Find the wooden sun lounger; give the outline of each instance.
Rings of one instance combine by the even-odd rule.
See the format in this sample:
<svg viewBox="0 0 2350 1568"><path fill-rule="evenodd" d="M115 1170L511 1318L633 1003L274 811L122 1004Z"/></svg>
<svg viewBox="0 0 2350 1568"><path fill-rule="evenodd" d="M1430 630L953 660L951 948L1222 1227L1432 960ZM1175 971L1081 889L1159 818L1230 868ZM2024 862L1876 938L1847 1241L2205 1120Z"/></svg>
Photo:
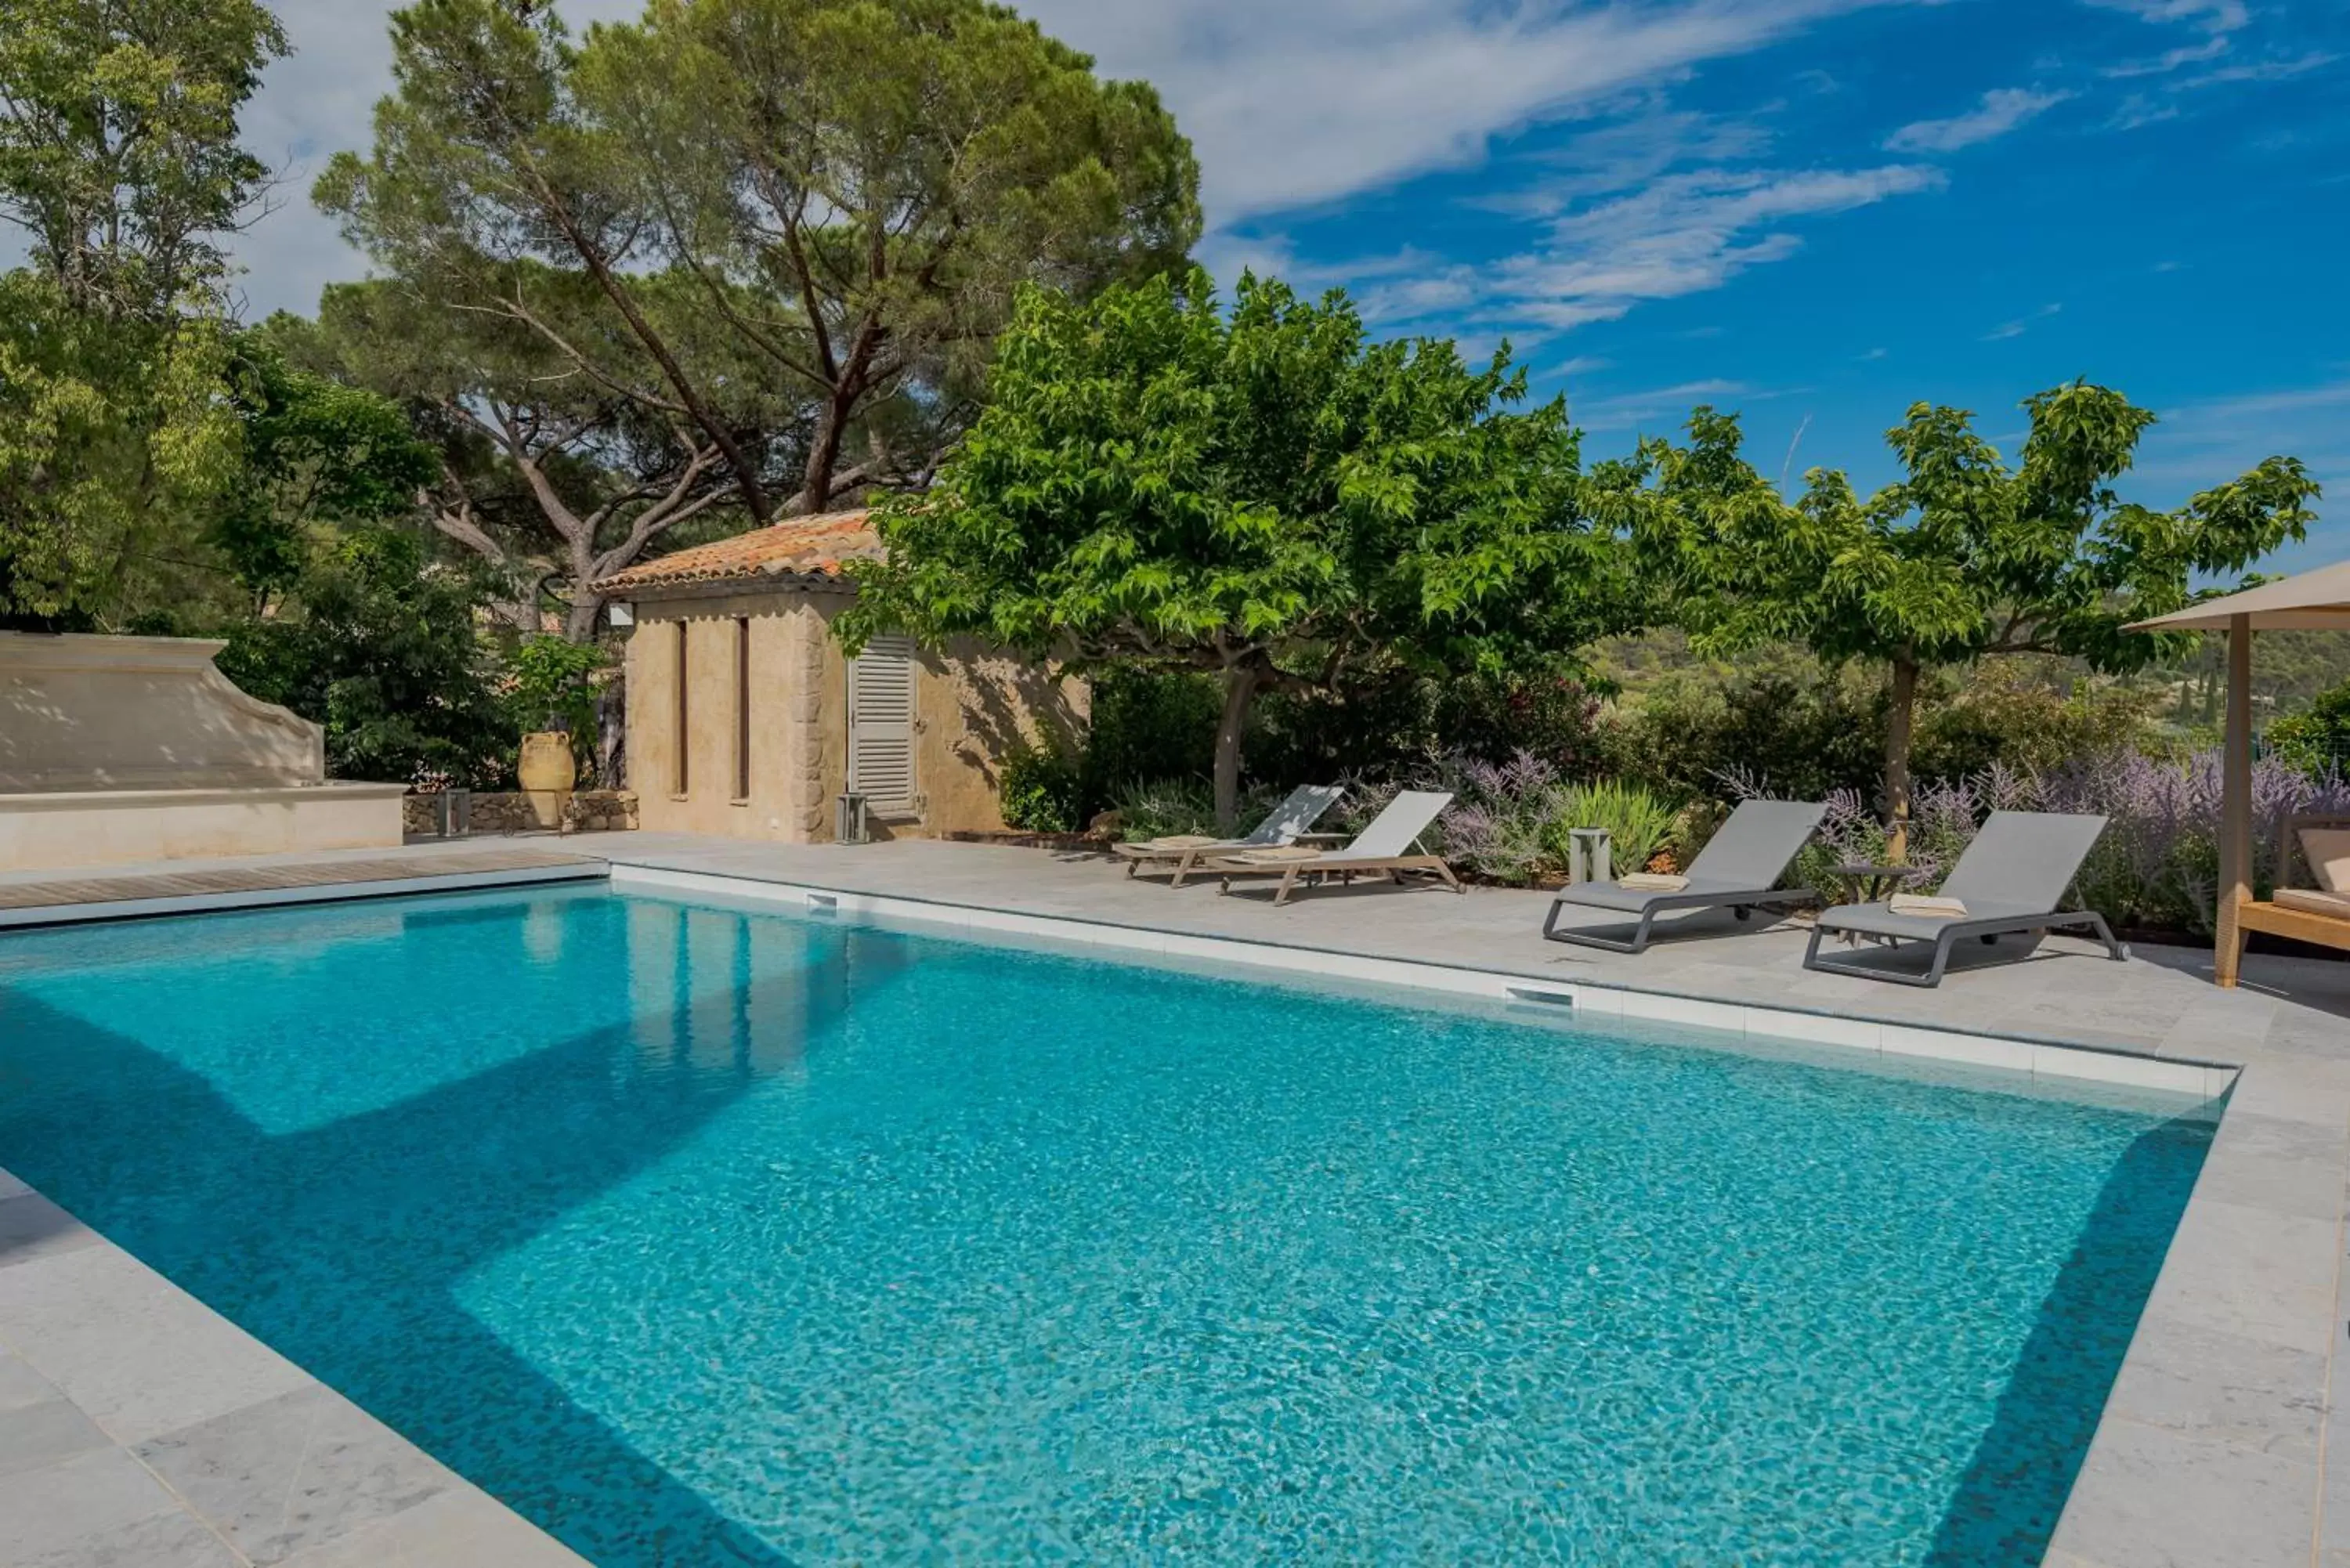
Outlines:
<svg viewBox="0 0 2350 1568"><path fill-rule="evenodd" d="M1347 879L1359 873L1382 873L1399 884L1408 873L1430 873L1457 892L1466 891L1443 858L1425 852L1417 842L1453 798L1445 792L1405 792L1399 795L1362 834L1344 848L1320 851L1301 847L1256 850L1211 858L1203 867L1222 877L1221 892L1230 893L1234 877L1277 876L1281 878L1274 901L1275 908L1285 904L1305 876L1326 879L1333 874Z"/></svg>
<svg viewBox="0 0 2350 1568"><path fill-rule="evenodd" d="M1305 839L1343 843L1344 835L1319 835L1304 831L1333 807L1345 793L1342 786L1304 785L1295 790L1245 838L1220 840L1198 836L1111 846L1111 853L1127 862L1127 876L1133 878L1145 869L1173 871L1170 886L1178 888L1211 857L1284 846Z"/></svg>
<svg viewBox="0 0 2350 1568"><path fill-rule="evenodd" d="M2252 930L2341 950L2350 950L2350 896L2293 887L2291 882L2299 836L2303 830L2350 827L2350 818L2321 815L2291 817L2281 827L2277 864L2280 885L2270 901L2243 900L2236 906L2234 951L2218 953L2216 967L2222 985L2232 985L2240 972L2244 940Z"/></svg>

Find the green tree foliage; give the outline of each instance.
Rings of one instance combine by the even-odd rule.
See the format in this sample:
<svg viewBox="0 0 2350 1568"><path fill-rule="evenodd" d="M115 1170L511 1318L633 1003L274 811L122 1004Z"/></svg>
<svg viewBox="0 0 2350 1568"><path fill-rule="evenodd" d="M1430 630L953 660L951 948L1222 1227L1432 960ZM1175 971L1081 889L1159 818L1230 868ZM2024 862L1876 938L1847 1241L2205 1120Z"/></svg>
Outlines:
<svg viewBox="0 0 2350 1568"><path fill-rule="evenodd" d="M796 488L795 510L819 511L863 485L920 483L964 419L974 376L1019 281L1082 286L1181 255L1198 231L1191 154L1147 87L1097 81L1089 63L1002 7L965 0L658 0L639 26L596 28L576 47L547 10L490 0L421 0L394 17L396 93L378 107L372 155L339 155L318 182L317 198L394 277L449 309L495 312L537 334L581 375L692 428L718 452L753 519L775 514L779 485ZM723 407L747 353L768 396L805 411L805 428L785 442L738 427ZM609 306L618 330L588 339L565 331L577 302L564 276L582 278ZM726 340L715 362L700 351L714 326Z"/></svg>
<svg viewBox="0 0 2350 1568"><path fill-rule="evenodd" d="M1802 640L1828 660L1880 659L1890 671L1883 779L1887 817L1897 854L1906 846L1915 705L1922 672L2002 655L2057 653L2083 659L2098 671L2127 670L2177 648L2124 628L2190 603L2198 575L2239 573L2275 545L2303 535L2317 488L2297 461L2278 456L2167 513L2120 500L2114 489L2153 416L2107 388L2077 381L2027 399L2031 427L2015 468L1973 431L1966 411L1920 403L1887 437L1906 476L1863 501L1841 472L1814 470L1802 498L1790 504L1742 459L1735 419L1699 409L1685 448L1660 440L1642 443L1624 514L1700 652L1782 640Z"/></svg>
<svg viewBox="0 0 2350 1568"><path fill-rule="evenodd" d="M1482 371L1466 367L1448 341L1367 345L1361 319L1341 295L1310 305L1279 284L1245 278L1228 315L1200 272L1112 289L1089 303L1032 288L1003 338L987 410L927 496L888 504L878 515L889 561L859 569L859 600L841 624L849 642L894 627L933 639L965 632L1077 666L1206 670L1224 688L1214 767L1219 818L1231 821L1239 785L1242 736L1255 696L1271 689L1349 694L1408 668L1456 670L1537 661L1602 629L1623 599L1616 551L1589 524L1577 440L1559 402L1521 412L1524 379L1502 353Z"/></svg>
<svg viewBox="0 0 2350 1568"><path fill-rule="evenodd" d="M0 275L0 615L25 625L91 628L115 624L147 604L173 599L189 564L179 550L195 531L195 521L233 484L240 453L238 424L225 394L229 338L219 321L198 317L164 324L120 319L74 308L55 280L30 267Z"/></svg>
<svg viewBox="0 0 2350 1568"><path fill-rule="evenodd" d="M238 483L216 503L206 534L248 596L251 614L265 614L302 578L314 538L322 528L392 520L410 514L415 495L437 472L433 452L418 440L402 408L380 395L289 366L265 334L240 337L227 379L239 424L241 460Z"/></svg>
<svg viewBox="0 0 2350 1568"><path fill-rule="evenodd" d="M736 497L721 453L689 418L658 410L583 374L540 334L501 314L448 310L420 299L406 285L390 280L328 286L316 323L278 317L268 327L305 364L399 401L433 448L429 471L415 487L436 530L481 561L500 587L507 618L525 632L537 629L543 597L557 607L568 639L582 644L594 636L602 605L591 584L634 563L681 525L727 509ZM567 341L602 343L608 359L629 356L625 329L600 296L577 276L520 265L540 311L561 315ZM730 425L750 431L788 421L788 411L758 402L750 365L719 379L716 392ZM724 345L713 340L697 356L704 364L719 364ZM663 294L657 301L663 320L672 320L676 301Z"/></svg>
<svg viewBox="0 0 2350 1568"><path fill-rule="evenodd" d="M273 15L255 0L11 0L0 13L0 212L28 238L35 269L54 282L70 310L168 324L191 293L212 290L226 270L219 237L237 227L264 187L266 170L235 142L237 113L268 61L286 52L286 37Z"/></svg>
<svg viewBox="0 0 2350 1568"><path fill-rule="evenodd" d="M2271 723L2264 737L2272 753L2314 776L2332 776L2350 774L2350 680L2319 694L2306 710Z"/></svg>
<svg viewBox="0 0 2350 1568"><path fill-rule="evenodd" d="M252 0L11 0L0 13L0 216L22 235L28 264L0 277L0 611L47 624L106 625L169 593L191 515L229 487L236 472L236 422L224 392L230 351L222 298L223 240L253 207L265 171L235 142L235 113L286 41L273 16Z"/></svg>
<svg viewBox="0 0 2350 1568"><path fill-rule="evenodd" d="M296 587L294 607L276 617L237 622L217 664L238 686L265 701L279 702L326 727L328 770L338 777L404 781L446 778L480 786L501 784L512 774L514 717L494 691L492 655L477 631L478 587L462 573L428 566L420 536L399 527L359 527L347 532L310 560Z"/></svg>

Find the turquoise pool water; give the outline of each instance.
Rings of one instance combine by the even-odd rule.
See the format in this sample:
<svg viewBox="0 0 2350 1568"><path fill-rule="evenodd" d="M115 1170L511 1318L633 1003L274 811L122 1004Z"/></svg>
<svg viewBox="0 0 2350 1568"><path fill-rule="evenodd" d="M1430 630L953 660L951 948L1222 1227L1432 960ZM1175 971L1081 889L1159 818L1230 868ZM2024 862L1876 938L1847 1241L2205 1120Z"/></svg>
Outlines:
<svg viewBox="0 0 2350 1568"><path fill-rule="evenodd" d="M1991 1564L2037 1561L2209 1142L2209 1121L2158 1101L2096 1106L1875 1075L1401 997L1345 996L780 916L578 890L350 905L17 935L0 940L0 1162L606 1567L925 1561Z"/></svg>

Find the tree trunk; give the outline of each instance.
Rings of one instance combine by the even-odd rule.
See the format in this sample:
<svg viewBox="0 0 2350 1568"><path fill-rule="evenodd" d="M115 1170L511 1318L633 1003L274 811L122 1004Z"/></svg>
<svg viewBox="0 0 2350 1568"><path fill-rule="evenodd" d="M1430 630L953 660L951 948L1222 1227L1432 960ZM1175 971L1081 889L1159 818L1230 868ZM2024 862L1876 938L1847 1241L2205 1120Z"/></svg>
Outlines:
<svg viewBox="0 0 2350 1568"><path fill-rule="evenodd" d="M1218 833L1229 838L1236 830L1243 737L1249 711L1261 682L1260 671L1244 664L1229 667L1224 672L1225 698L1217 732L1214 760L1214 803Z"/></svg>
<svg viewBox="0 0 2350 1568"><path fill-rule="evenodd" d="M830 510L833 480L838 465L855 399L836 393L827 402L809 452L797 507L804 515L819 515Z"/></svg>
<svg viewBox="0 0 2350 1568"><path fill-rule="evenodd" d="M1908 857L1908 830L1911 815L1911 783L1909 764L1918 667L1913 659L1898 656L1893 661L1891 698L1887 719L1885 761L1885 782L1888 863L1907 866Z"/></svg>
<svg viewBox="0 0 2350 1568"><path fill-rule="evenodd" d="M588 588L583 578L575 584L572 597L567 610L564 635L567 641L576 645L583 645L593 640L603 599Z"/></svg>

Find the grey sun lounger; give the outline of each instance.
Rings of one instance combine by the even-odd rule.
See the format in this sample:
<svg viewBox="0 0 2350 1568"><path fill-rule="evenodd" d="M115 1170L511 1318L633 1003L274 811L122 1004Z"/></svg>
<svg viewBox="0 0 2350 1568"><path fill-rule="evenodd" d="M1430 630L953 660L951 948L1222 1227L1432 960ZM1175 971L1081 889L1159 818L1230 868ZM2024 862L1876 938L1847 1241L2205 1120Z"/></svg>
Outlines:
<svg viewBox="0 0 2350 1568"><path fill-rule="evenodd" d="M1172 886L1179 888L1205 857L1250 850L1289 846L1304 834L1344 796L1344 787L1336 785L1303 785L1295 790L1244 838L1225 840L1190 838L1114 845L1111 851L1126 861L1129 878L1147 867L1173 869Z"/></svg>
<svg viewBox="0 0 2350 1568"><path fill-rule="evenodd" d="M1963 917L1939 918L1894 912L1887 902L1834 907L1821 913L1804 959L1805 968L1928 988L1939 983L1957 941L1972 936L1988 944L2001 935L2066 928L2085 928L2104 943L2112 961L2125 961L2130 955L2098 912L2060 910L2064 894L2107 824L2104 815L1997 811L1991 814L1946 878L1938 896L1959 900L1967 909ZM1887 940L1932 943L1931 961L1922 973L1864 963L1855 958L1822 959L1819 949L1825 937L1844 932Z"/></svg>
<svg viewBox="0 0 2350 1568"><path fill-rule="evenodd" d="M1428 853L1419 841L1454 797L1450 793L1407 791L1399 794L1352 843L1338 849L1273 848L1222 855L1207 861L1206 869L1222 877L1221 892L1231 893L1232 877L1249 875L1279 875L1282 879L1273 903L1284 905L1303 876L1384 872L1399 884L1407 871L1431 872L1458 893L1465 890L1442 857Z"/></svg>
<svg viewBox="0 0 2350 1568"><path fill-rule="evenodd" d="M1727 909L1743 921L1759 904L1808 902L1816 897L1807 888L1781 888L1776 886L1819 826L1827 807L1820 803L1749 800L1741 803L1688 867L1689 887L1679 890L1628 888L1610 881L1572 885L1557 893L1544 925L1546 939L1638 955L1649 944L1656 916L1683 909ZM1569 908L1617 911L1638 920L1629 939L1606 937L1558 924L1562 913Z"/></svg>

